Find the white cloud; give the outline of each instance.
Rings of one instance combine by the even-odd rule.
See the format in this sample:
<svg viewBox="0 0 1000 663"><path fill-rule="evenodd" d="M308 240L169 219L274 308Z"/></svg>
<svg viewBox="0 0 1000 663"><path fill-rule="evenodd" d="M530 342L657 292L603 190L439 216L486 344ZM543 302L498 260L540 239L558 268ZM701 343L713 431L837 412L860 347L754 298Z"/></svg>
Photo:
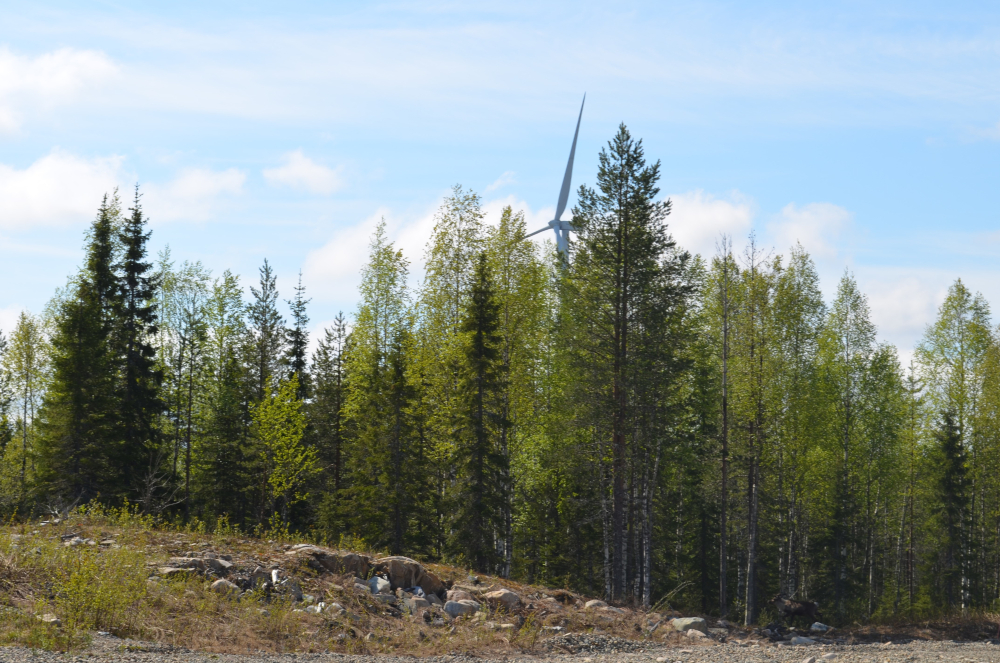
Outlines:
<svg viewBox="0 0 1000 663"><path fill-rule="evenodd" d="M838 253L835 241L841 231L848 228L854 216L842 207L829 203L810 203L801 207L789 202L768 226L768 231L780 250L790 247L799 242L812 255L818 259L835 259Z"/></svg>
<svg viewBox="0 0 1000 663"><path fill-rule="evenodd" d="M288 186L294 189L305 190L315 194L330 195L342 186L341 168L333 169L318 163L305 156L302 150L297 150L284 155L284 165L276 168L263 170L263 175L270 184Z"/></svg>
<svg viewBox="0 0 1000 663"><path fill-rule="evenodd" d="M50 107L57 104L70 102L80 95L89 94L118 75L118 66L104 54L98 51L63 48L34 58L16 55L6 48L0 48L0 131L13 131L19 127L27 111L33 106Z"/></svg>
<svg viewBox="0 0 1000 663"><path fill-rule="evenodd" d="M733 191L725 198L719 198L700 189L670 196L673 205L671 214L667 219L670 231L680 247L693 253L708 257L715 253L716 243L722 234L727 234L739 241L751 230L754 214L754 207L751 200L737 191Z"/></svg>
<svg viewBox="0 0 1000 663"><path fill-rule="evenodd" d="M150 184L143 188L144 205L152 220L205 220L211 218L217 207L221 198L241 194L246 177L245 173L235 168L231 168L221 171L199 168L188 168L182 170L172 181L165 185Z"/></svg>
<svg viewBox="0 0 1000 663"><path fill-rule="evenodd" d="M9 339L10 335L16 324L18 318L25 307L18 304L14 304L4 307L0 307L0 332Z"/></svg>
<svg viewBox="0 0 1000 663"><path fill-rule="evenodd" d="M100 202L101 195L119 186L123 158L118 156L84 159L60 150L55 150L48 155L39 159L22 171L0 163L0 228L24 230L36 226L56 226L79 222L92 217Z"/></svg>
<svg viewBox="0 0 1000 663"><path fill-rule="evenodd" d="M933 321L937 313L937 309L946 296L948 287L953 279L952 275L936 270L870 267L858 269L857 279L861 290L867 294L873 321L877 325L879 337L895 344L902 352L909 352L919 341L927 325Z"/></svg>
<svg viewBox="0 0 1000 663"><path fill-rule="evenodd" d="M515 182L515 173L512 171L505 171L499 178L485 188L485 192L488 193L496 190Z"/></svg>

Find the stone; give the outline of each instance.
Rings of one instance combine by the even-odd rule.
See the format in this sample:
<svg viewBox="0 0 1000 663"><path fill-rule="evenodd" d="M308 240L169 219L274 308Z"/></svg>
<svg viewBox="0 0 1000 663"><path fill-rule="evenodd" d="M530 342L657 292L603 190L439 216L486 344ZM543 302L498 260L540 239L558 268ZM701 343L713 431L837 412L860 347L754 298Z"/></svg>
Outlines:
<svg viewBox="0 0 1000 663"><path fill-rule="evenodd" d="M719 619L717 623L718 627L727 629L732 628L732 624L727 620L723 619Z"/></svg>
<svg viewBox="0 0 1000 663"><path fill-rule="evenodd" d="M793 636L789 642L793 645L803 645L805 646L815 644L816 641L810 638L802 636Z"/></svg>
<svg viewBox="0 0 1000 663"><path fill-rule="evenodd" d="M520 597L515 593L507 589L500 589L487 593L484 597L486 601L492 605L502 606L509 612L514 610L520 605Z"/></svg>
<svg viewBox="0 0 1000 663"><path fill-rule="evenodd" d="M499 626L499 630L504 631L512 631L516 629L516 625L512 623L501 623Z"/></svg>
<svg viewBox="0 0 1000 663"><path fill-rule="evenodd" d="M707 634L707 623L705 619L698 617L690 617L686 618L676 618L671 621L675 630L681 632L686 632L692 630L697 630L704 634Z"/></svg>
<svg viewBox="0 0 1000 663"><path fill-rule="evenodd" d="M435 594L429 593L424 597L431 605L436 606L443 606L444 602Z"/></svg>
<svg viewBox="0 0 1000 663"><path fill-rule="evenodd" d="M225 596L239 595L240 591L239 587L230 581L223 579L218 579L211 584L210 589L212 591Z"/></svg>
<svg viewBox="0 0 1000 663"><path fill-rule="evenodd" d="M707 634L697 629L692 628L684 632L685 636L686 637L694 639L706 638Z"/></svg>
<svg viewBox="0 0 1000 663"><path fill-rule="evenodd" d="M478 606L474 601L468 600L456 601L450 600L444 604L444 612L454 618L473 614L478 611Z"/></svg>
<svg viewBox="0 0 1000 663"><path fill-rule="evenodd" d="M379 593L374 596L375 600L383 604L387 604L394 605L397 603L397 599L395 595L383 593Z"/></svg>
<svg viewBox="0 0 1000 663"><path fill-rule="evenodd" d="M43 622L49 624L56 627L61 627L61 621L55 614L49 613L45 613L38 618Z"/></svg>
<svg viewBox="0 0 1000 663"><path fill-rule="evenodd" d="M321 604L312 604L314 605L309 605L305 607L305 612L315 614L321 614L323 607Z"/></svg>
<svg viewBox="0 0 1000 663"><path fill-rule="evenodd" d="M189 568L163 567L159 567L158 574L163 577L168 578L187 577L193 574L197 570Z"/></svg>
<svg viewBox="0 0 1000 663"><path fill-rule="evenodd" d="M607 603L601 600L594 599L586 602L584 607L588 609L600 608L607 607Z"/></svg>
<svg viewBox="0 0 1000 663"><path fill-rule="evenodd" d="M372 564L372 572L383 574L389 579L392 589L401 588L405 589L420 587L426 595L435 594L441 597L445 597L447 589L444 584L437 576L426 569L417 561L407 557L399 556L391 556L378 559Z"/></svg>
<svg viewBox="0 0 1000 663"><path fill-rule="evenodd" d="M447 591L446 598L450 601L472 600L472 595L468 592L464 590L460 589L452 589Z"/></svg>
<svg viewBox="0 0 1000 663"><path fill-rule="evenodd" d="M430 607L430 602L423 598L416 596L404 599L404 605L412 612L416 612L417 610Z"/></svg>
<svg viewBox="0 0 1000 663"><path fill-rule="evenodd" d="M371 593L375 595L382 594L389 594L391 591L391 583L386 579L379 576L374 576L367 582Z"/></svg>
<svg viewBox="0 0 1000 663"><path fill-rule="evenodd" d="M709 628L708 631L709 634L717 636L724 636L728 635L728 630L724 628Z"/></svg>
<svg viewBox="0 0 1000 663"><path fill-rule="evenodd" d="M290 595L293 601L297 602L301 602L304 597L301 587L298 582L290 579L287 579L281 582L281 588Z"/></svg>
<svg viewBox="0 0 1000 663"><path fill-rule="evenodd" d="M338 603L332 603L324 605L323 612L337 616L343 616L347 611Z"/></svg>
<svg viewBox="0 0 1000 663"><path fill-rule="evenodd" d="M816 633L824 633L832 629L828 626L819 622L814 622L810 627L810 631Z"/></svg>
<svg viewBox="0 0 1000 663"><path fill-rule="evenodd" d="M205 558L204 560L205 566L214 572L219 575L227 575L232 566L232 563L220 558Z"/></svg>
<svg viewBox="0 0 1000 663"><path fill-rule="evenodd" d="M605 606L599 609L605 613L624 614L627 612L625 610L617 607L611 606Z"/></svg>
<svg viewBox="0 0 1000 663"><path fill-rule="evenodd" d="M816 658L811 656L803 660L802 663L816 663Z"/></svg>
<svg viewBox="0 0 1000 663"><path fill-rule="evenodd" d="M544 632L548 632L559 633L565 630L565 627L561 626L543 626L541 630Z"/></svg>
<svg viewBox="0 0 1000 663"><path fill-rule="evenodd" d="M371 593L370 587L366 584L361 582L354 582L354 591L357 593Z"/></svg>
<svg viewBox="0 0 1000 663"><path fill-rule="evenodd" d="M173 557L168 560L168 565L175 568L184 568L202 571L206 570L206 565L205 560L197 558L187 557Z"/></svg>
<svg viewBox="0 0 1000 663"><path fill-rule="evenodd" d="M839 654L835 652L830 652L821 656L820 659L824 661L831 661L838 658Z"/></svg>
<svg viewBox="0 0 1000 663"><path fill-rule="evenodd" d="M310 544L298 544L285 552L286 556L302 559L311 567L322 573L346 574L350 573L360 577L367 576L371 569L371 559L366 556L347 551L333 550Z"/></svg>

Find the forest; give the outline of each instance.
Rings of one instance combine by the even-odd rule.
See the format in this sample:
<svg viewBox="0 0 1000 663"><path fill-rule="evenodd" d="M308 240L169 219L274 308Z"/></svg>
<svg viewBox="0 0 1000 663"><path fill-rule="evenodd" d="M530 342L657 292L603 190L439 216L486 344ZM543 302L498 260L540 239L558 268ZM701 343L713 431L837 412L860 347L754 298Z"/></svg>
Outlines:
<svg viewBox="0 0 1000 663"><path fill-rule="evenodd" d="M901 367L895 347L879 342L866 297L848 271L825 302L813 260L800 245L780 254L750 237L746 249L734 253L732 238L720 236L714 256L692 255L671 239L669 201L660 197L660 167L623 125L600 153L594 186L580 186L572 219L576 231L567 255L527 240L524 214L508 207L498 219L486 219L479 195L457 186L440 205L417 279L382 222L371 237L355 309L310 340L308 294L301 283L283 299L273 267L264 259L255 283L150 249L151 234L138 187L130 203L109 191L84 237L84 262L40 313L24 313L0 338L0 514L18 520L96 503L131 508L171 522L256 533L289 532L320 542L455 563L477 572L581 591L634 607L664 605L756 624L775 594L818 601L827 623L921 617L1000 608L1000 337L985 300L956 279L908 365Z"/></svg>

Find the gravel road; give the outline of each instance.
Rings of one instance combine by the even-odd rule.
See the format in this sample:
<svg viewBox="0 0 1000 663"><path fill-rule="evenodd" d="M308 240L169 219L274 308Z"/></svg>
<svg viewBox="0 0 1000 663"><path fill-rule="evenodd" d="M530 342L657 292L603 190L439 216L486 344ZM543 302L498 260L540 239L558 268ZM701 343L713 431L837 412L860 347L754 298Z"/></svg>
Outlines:
<svg viewBox="0 0 1000 663"><path fill-rule="evenodd" d="M941 663L1000 662L1000 641L987 642L914 641L907 643L796 646L780 645L751 645L732 643L680 647L657 645L641 651L620 651L631 647L620 647L614 642L607 643L604 651L570 654L552 653L529 656L504 657L442 656L425 659L419 663L627 663L802 663L814 656L815 663L834 661L838 663L887 663L923 661ZM414 663L414 657L327 654L241 655L217 655L174 650L156 645L139 643L98 636L88 650L72 654L41 652L15 647L0 647L0 661L14 663L66 663L70 661L110 661L131 663Z"/></svg>

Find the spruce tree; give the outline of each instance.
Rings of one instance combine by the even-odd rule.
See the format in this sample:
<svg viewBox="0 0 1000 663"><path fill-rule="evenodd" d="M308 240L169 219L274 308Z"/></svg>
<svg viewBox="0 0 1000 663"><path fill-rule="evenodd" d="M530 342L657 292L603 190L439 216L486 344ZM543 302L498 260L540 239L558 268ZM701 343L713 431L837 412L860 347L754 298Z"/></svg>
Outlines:
<svg viewBox="0 0 1000 663"><path fill-rule="evenodd" d="M344 470L344 454L346 375L345 364L348 336L346 319L341 311L336 317L332 326L326 328L312 359L311 373L313 381L312 399L308 407L311 440L317 449L321 470L318 475L320 499L318 507L318 514L321 525L329 537L334 538L343 532L343 520L340 516L339 508Z"/></svg>
<svg viewBox="0 0 1000 663"><path fill-rule="evenodd" d="M141 208L139 191L137 185L133 205L119 233L122 255L118 266L120 294L120 304L116 322L117 348L122 363L117 398L121 430L119 444L113 460L122 488L130 488L133 495L139 493L145 481L158 473L160 468L154 466L160 443L157 421L163 406L159 391L163 376L156 363L156 351L153 345L157 332L157 279L147 258L150 233Z"/></svg>
<svg viewBox="0 0 1000 663"><path fill-rule="evenodd" d="M309 341L308 327L309 319L306 308L311 300L304 298L305 288L302 284L302 275L300 271L294 299L286 301L290 309L293 326L287 330L287 351L286 358L290 372L297 376L298 385L298 398L303 401L310 395L310 377L308 373L308 358L307 354Z"/></svg>
<svg viewBox="0 0 1000 663"><path fill-rule="evenodd" d="M967 459L955 413L951 411L944 411L934 436L938 446L937 451L940 471L937 487L938 516L941 520L943 533L940 565L945 600L949 608L966 607L965 586L965 543L966 525L969 509L969 487L967 477Z"/></svg>
<svg viewBox="0 0 1000 663"><path fill-rule="evenodd" d="M464 358L459 386L459 417L456 423L455 464L457 479L453 500L450 546L453 551L479 572L496 573L501 561L496 544L502 538L505 522L504 480L508 471L508 457L502 453L500 444L508 424L503 411L503 394L506 386L498 305L485 252L478 257L461 329L464 336Z"/></svg>
<svg viewBox="0 0 1000 663"><path fill-rule="evenodd" d="M250 371L254 390L254 398L257 402L263 399L266 389L269 385L274 386L282 376L282 364L286 345L284 321L277 308L278 296L276 285L276 277L266 258L260 270L259 290L251 286L253 301L248 308L248 343Z"/></svg>
<svg viewBox="0 0 1000 663"><path fill-rule="evenodd" d="M120 304L118 279L113 269L115 254L115 226L119 212L114 197L110 202L106 195L88 234L85 266L65 298L59 303L52 341L52 379L41 411L42 433L39 445L39 476L51 499L67 504L86 502L102 494L105 498L122 494L121 475L114 463L120 448L118 405L115 388L118 375L113 333Z"/></svg>

